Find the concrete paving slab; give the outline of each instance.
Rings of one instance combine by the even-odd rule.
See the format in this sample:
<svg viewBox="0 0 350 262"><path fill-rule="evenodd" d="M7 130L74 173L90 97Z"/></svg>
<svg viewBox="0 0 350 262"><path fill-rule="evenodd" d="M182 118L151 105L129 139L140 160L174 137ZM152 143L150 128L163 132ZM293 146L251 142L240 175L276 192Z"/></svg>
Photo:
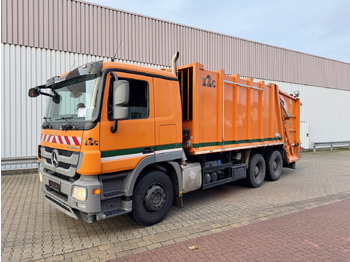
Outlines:
<svg viewBox="0 0 350 262"><path fill-rule="evenodd" d="M173 207L166 219L157 225L146 227L133 223L126 215L91 224L75 220L52 208L43 197L39 189L39 179L37 174L7 175L1 177L1 248L3 261L32 261L38 259L60 258L62 255L64 260L85 261L98 259L102 261L116 257L121 257L144 251L166 246L186 240L217 233L301 211L336 202L350 198L350 150L338 150L334 151L322 151L314 153L304 153L295 170L284 169L280 180L273 182L266 181L261 188L255 189L248 188L241 183L233 183L206 190L192 192L184 196L184 208ZM96 258L94 253L104 251L104 257ZM104 245L113 245L103 250Z"/></svg>

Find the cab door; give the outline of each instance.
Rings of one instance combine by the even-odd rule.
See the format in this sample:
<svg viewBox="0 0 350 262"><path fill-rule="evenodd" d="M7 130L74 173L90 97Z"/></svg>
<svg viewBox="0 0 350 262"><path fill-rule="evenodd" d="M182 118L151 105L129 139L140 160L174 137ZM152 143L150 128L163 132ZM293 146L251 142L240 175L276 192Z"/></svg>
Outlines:
<svg viewBox="0 0 350 262"><path fill-rule="evenodd" d="M114 123L113 116L113 85L114 79L110 72L106 77L101 117L100 147L101 153L101 167L102 173L114 172L133 169L143 158L154 155L155 135L155 128L153 92L153 81L152 77L118 72L113 72L117 74L119 80L128 80L130 91L129 98L129 102L127 106L129 110L128 119L118 121L118 129L114 134L110 131Z"/></svg>

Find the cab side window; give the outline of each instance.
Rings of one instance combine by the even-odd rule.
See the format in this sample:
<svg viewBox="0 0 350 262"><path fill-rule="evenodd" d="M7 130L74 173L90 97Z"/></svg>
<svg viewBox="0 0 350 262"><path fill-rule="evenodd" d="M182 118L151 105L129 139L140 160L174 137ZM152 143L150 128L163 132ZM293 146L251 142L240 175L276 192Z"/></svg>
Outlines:
<svg viewBox="0 0 350 262"><path fill-rule="evenodd" d="M147 119L149 116L149 87L147 82L145 81L133 79L123 78L119 78L119 80L127 80L129 83L130 91L129 98L129 102L127 106L129 109L129 114L128 119ZM113 121L113 82L115 81L111 81L111 85L109 89L108 108L108 120Z"/></svg>

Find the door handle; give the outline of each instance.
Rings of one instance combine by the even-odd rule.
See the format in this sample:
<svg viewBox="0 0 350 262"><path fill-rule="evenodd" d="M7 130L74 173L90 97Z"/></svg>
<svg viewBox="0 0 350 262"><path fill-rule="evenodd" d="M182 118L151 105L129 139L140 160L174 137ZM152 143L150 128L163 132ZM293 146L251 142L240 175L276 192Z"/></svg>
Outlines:
<svg viewBox="0 0 350 262"><path fill-rule="evenodd" d="M142 152L143 154L147 154L152 153L154 152L154 148L152 147L145 147Z"/></svg>

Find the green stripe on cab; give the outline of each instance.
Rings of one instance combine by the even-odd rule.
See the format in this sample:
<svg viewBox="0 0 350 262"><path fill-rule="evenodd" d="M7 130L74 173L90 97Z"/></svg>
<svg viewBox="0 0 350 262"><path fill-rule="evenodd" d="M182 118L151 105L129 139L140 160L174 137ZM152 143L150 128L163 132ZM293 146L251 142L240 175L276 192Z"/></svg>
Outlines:
<svg viewBox="0 0 350 262"><path fill-rule="evenodd" d="M149 147L139 147L141 148L122 149L118 150L106 151L101 152L101 158L112 157L124 155L128 155L135 154L143 153L143 150ZM154 146L154 151L169 150L169 149L182 148L182 143L178 143L176 144L170 144L164 145Z"/></svg>

